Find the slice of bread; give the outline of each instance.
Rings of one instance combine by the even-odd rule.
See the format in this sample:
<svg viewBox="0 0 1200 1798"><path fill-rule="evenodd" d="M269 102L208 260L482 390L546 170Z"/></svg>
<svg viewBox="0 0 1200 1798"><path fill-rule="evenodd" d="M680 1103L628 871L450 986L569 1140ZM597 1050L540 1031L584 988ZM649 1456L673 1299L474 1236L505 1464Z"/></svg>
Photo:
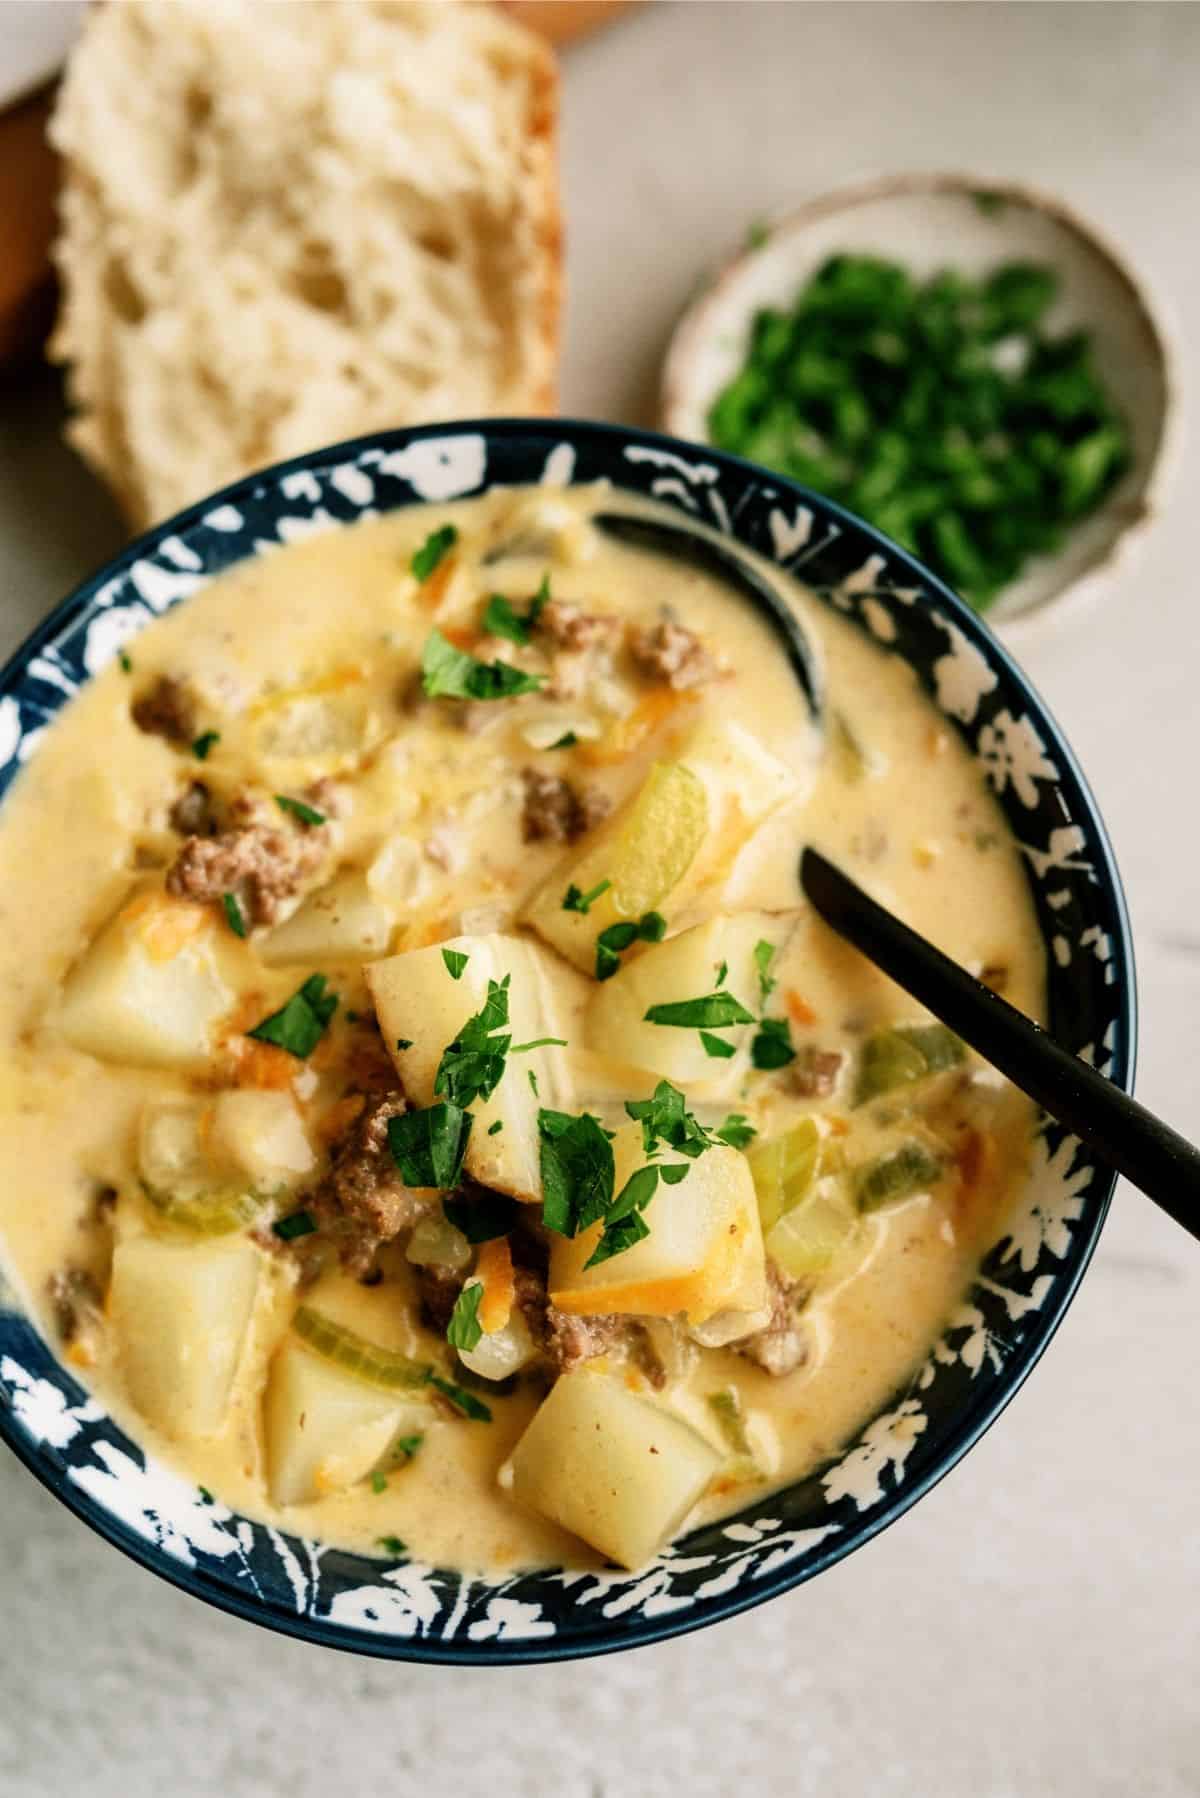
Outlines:
<svg viewBox="0 0 1200 1798"><path fill-rule="evenodd" d="M127 0L94 8L67 71L51 133L65 163L57 260L63 299L50 353L69 366L70 440L113 488L132 524L140 528L251 469L369 429L464 416L544 412L554 407L561 283L561 232L556 173L557 69L543 41L490 8L452 0Z"/></svg>

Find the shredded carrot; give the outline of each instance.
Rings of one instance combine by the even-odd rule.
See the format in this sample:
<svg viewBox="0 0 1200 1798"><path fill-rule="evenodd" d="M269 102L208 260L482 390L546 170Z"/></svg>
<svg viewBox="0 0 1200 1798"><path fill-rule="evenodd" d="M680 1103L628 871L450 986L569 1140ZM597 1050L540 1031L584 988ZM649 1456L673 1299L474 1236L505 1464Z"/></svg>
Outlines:
<svg viewBox="0 0 1200 1798"><path fill-rule="evenodd" d="M499 1237L481 1244L475 1271L483 1286L483 1293L479 1309L479 1320L485 1332L491 1334L504 1328L508 1323L515 1300L515 1282L512 1258L508 1237Z"/></svg>
<svg viewBox="0 0 1200 1798"><path fill-rule="evenodd" d="M289 1088L297 1070L296 1058L273 1044L247 1039L238 1056L233 1082L239 1088L282 1090Z"/></svg>
<svg viewBox="0 0 1200 1798"><path fill-rule="evenodd" d="M848 1120L838 1115L831 1115L826 1120L831 1134L838 1137L845 1137L849 1132L850 1126Z"/></svg>
<svg viewBox="0 0 1200 1798"><path fill-rule="evenodd" d="M617 763L631 755L682 706L694 706L699 702L695 691L659 687L645 694L631 713L617 722L599 741L579 745L579 755L588 763L601 766Z"/></svg>
<svg viewBox="0 0 1200 1798"><path fill-rule="evenodd" d="M792 1021L801 1026L812 1026L818 1022L818 1015L796 990L790 988L786 994L786 1006Z"/></svg>
<svg viewBox="0 0 1200 1798"><path fill-rule="evenodd" d="M452 554L444 556L433 572L420 584L417 595L418 603L430 611L436 611L441 602L452 579L457 566L458 558ZM450 632L444 632L448 637Z"/></svg>
<svg viewBox="0 0 1200 1798"><path fill-rule="evenodd" d="M157 962L168 961L178 954L185 944L213 924L213 915L208 907L181 900L174 900L159 892L151 892L136 899L125 909L124 920L133 927L151 959Z"/></svg>
<svg viewBox="0 0 1200 1798"><path fill-rule="evenodd" d="M964 1202L974 1198L989 1182L995 1174L998 1158L998 1147L993 1133L970 1127L963 1134L955 1150L954 1159L959 1179L959 1199Z"/></svg>
<svg viewBox="0 0 1200 1798"><path fill-rule="evenodd" d="M465 652L473 653L478 640L478 633L472 627L443 624L439 628L443 636L457 648Z"/></svg>
<svg viewBox="0 0 1200 1798"><path fill-rule="evenodd" d="M90 1368L96 1364L97 1356L94 1346L81 1338L75 1338L66 1349L65 1358L74 1365L83 1368Z"/></svg>

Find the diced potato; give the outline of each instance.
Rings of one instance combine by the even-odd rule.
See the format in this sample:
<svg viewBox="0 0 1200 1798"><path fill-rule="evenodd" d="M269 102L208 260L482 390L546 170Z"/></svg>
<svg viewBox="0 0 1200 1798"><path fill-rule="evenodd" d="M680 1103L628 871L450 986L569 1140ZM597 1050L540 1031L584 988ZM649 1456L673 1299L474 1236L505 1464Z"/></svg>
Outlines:
<svg viewBox="0 0 1200 1798"><path fill-rule="evenodd" d="M219 973L215 956L215 918L211 910L156 894L143 894L127 904L100 933L67 977L57 1021L62 1033L74 1047L108 1061L186 1070L202 1070L212 1061L212 1028L231 1008L235 996Z"/></svg>
<svg viewBox="0 0 1200 1798"><path fill-rule="evenodd" d="M315 1166L316 1159L295 1103L289 1092L270 1089L248 1089L221 1092L213 1102L208 1123L208 1144L215 1161L242 1171L257 1191L274 1193L294 1189Z"/></svg>
<svg viewBox="0 0 1200 1798"><path fill-rule="evenodd" d="M359 962L387 953L394 922L393 914L371 894L364 874L353 870L343 873L304 900L296 912L257 943L258 957L269 966L306 965Z"/></svg>
<svg viewBox="0 0 1200 1798"><path fill-rule="evenodd" d="M628 1568L639 1568L675 1535L721 1465L721 1455L689 1425L661 1406L634 1393L615 1378L585 1368L560 1378L518 1442L511 1458L513 1497L580 1537L607 1557Z"/></svg>
<svg viewBox="0 0 1200 1798"><path fill-rule="evenodd" d="M198 1101L181 1097L144 1103L139 1120L137 1150L138 1172L146 1185L184 1200L206 1189L212 1182L212 1169L205 1152L202 1136L203 1105Z"/></svg>
<svg viewBox="0 0 1200 1798"><path fill-rule="evenodd" d="M781 934L779 920L760 914L745 914L734 918L718 917L690 929L629 959L618 973L595 989L587 1013L586 1033L589 1046L598 1053L614 1054L687 1088L692 1095L718 1100L736 1089L748 1067L752 1025L731 1026L711 1033L736 1048L731 1059L714 1058L706 1050L698 1029L658 1025L644 1021L646 1011L655 1004L693 999L714 992L720 963L727 962L728 972L723 989L755 1013L759 1006L758 980L752 951L760 939L777 943Z"/></svg>
<svg viewBox="0 0 1200 1798"><path fill-rule="evenodd" d="M254 747L262 761L299 777L335 773L352 766L379 735L379 721L371 711L365 687L351 670L343 677L337 674L308 690L275 695L262 706L254 734Z"/></svg>
<svg viewBox="0 0 1200 1798"><path fill-rule="evenodd" d="M585 972L594 972L596 936L611 923L655 908L670 920L693 908L715 907L737 854L764 817L801 791L799 778L738 723L706 713L684 740L676 761L655 764L635 797L552 871L529 901L523 917L537 932ZM605 878L613 884L584 914L563 909L562 900L570 883L586 893Z"/></svg>
<svg viewBox="0 0 1200 1798"><path fill-rule="evenodd" d="M674 1186L661 1181L644 1215L649 1236L591 1269L585 1266L602 1232L599 1223L574 1238L555 1237L551 1251L549 1284L552 1300L562 1310L581 1315L616 1313L657 1316L685 1313L691 1323L701 1323L722 1310L755 1311L766 1299L765 1258L753 1182L743 1154L719 1144L689 1163L687 1175ZM613 1141L616 1192L645 1161L641 1127L632 1123L617 1132ZM660 1160L679 1160L667 1150Z"/></svg>
<svg viewBox="0 0 1200 1798"><path fill-rule="evenodd" d="M372 1471L406 1421L427 1418L427 1411L418 1402L363 1382L305 1348L299 1340L289 1334L272 1361L264 1408L264 1422L270 1493L274 1504L304 1504L354 1483Z"/></svg>
<svg viewBox="0 0 1200 1798"><path fill-rule="evenodd" d="M369 965L365 971L385 1040L410 1099L420 1107L435 1103L434 1082L444 1049L486 1000L488 982L509 975L509 1030L514 1044L565 1035L542 950L536 944L499 934L487 936L462 936ZM537 1122L539 1104L562 1109L569 1105L569 1084L562 1050L553 1046L510 1057L501 1080L490 1098L471 1105L474 1122L465 1158L466 1171L484 1185L526 1200L541 1199L540 1150ZM451 977L442 950L456 951L468 957L459 979ZM535 1074L539 1091L535 1096L527 1076ZM497 1120L503 1127L495 1134L488 1133ZM411 1043L406 1049L396 1048L400 1039Z"/></svg>
<svg viewBox="0 0 1200 1798"><path fill-rule="evenodd" d="M123 1235L114 1247L108 1313L115 1337L119 1361L132 1402L148 1421L173 1438L188 1439L217 1433L222 1427L258 1288L261 1253L244 1235L199 1241L147 1235Z"/></svg>
<svg viewBox="0 0 1200 1798"><path fill-rule="evenodd" d="M591 832L582 847L559 863L530 899L523 918L554 947L588 974L594 971L596 937L613 922L639 917L650 909L665 910L703 849L711 821L705 792L694 772L673 761L654 764L637 794L598 831ZM587 894L605 880L610 887L591 903L587 913L564 909L563 899L570 884Z"/></svg>

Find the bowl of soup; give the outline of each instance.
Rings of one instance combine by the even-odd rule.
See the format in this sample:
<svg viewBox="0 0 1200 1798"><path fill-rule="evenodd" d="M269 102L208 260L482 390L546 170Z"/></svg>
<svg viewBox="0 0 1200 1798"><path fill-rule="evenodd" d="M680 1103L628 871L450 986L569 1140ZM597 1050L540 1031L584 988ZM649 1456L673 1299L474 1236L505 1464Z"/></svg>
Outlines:
<svg viewBox="0 0 1200 1798"><path fill-rule="evenodd" d="M1088 1153L815 918L797 883L800 849L811 841L990 985L1128 1088L1135 1030L1128 930L1113 855L1073 755L1023 675L972 613L911 558L829 502L738 460L619 426L530 421L460 424L363 438L255 475L143 536L62 605L0 676L0 1030L0 1435L59 1498L111 1542L174 1583L239 1616L324 1644L400 1658L492 1664L597 1653L700 1627L802 1582L893 1521L961 1456L1014 1394L1058 1324L1095 1245L1113 1182ZM782 615L802 634L815 678L800 682ZM724 557L672 553L670 524Z"/></svg>

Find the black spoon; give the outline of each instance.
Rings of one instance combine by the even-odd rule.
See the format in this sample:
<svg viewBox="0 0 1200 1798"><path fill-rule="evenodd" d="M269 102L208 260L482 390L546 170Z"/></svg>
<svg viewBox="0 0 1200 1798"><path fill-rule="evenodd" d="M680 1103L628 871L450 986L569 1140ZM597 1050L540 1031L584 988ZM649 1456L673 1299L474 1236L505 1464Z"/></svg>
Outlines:
<svg viewBox="0 0 1200 1798"><path fill-rule="evenodd" d="M815 849L805 847L800 862L800 884L817 913L841 935L1105 1160L1144 1192L1190 1234L1200 1240L1200 1151L1107 1079L1070 1052L873 899Z"/></svg>
<svg viewBox="0 0 1200 1798"><path fill-rule="evenodd" d="M629 513L605 512L592 516L593 526L615 539L642 550L688 562L737 589L761 611L765 611L784 638L792 666L807 699L814 720L820 725L823 714L823 692L818 659L802 623L771 581L724 544L688 528L663 520Z"/></svg>

